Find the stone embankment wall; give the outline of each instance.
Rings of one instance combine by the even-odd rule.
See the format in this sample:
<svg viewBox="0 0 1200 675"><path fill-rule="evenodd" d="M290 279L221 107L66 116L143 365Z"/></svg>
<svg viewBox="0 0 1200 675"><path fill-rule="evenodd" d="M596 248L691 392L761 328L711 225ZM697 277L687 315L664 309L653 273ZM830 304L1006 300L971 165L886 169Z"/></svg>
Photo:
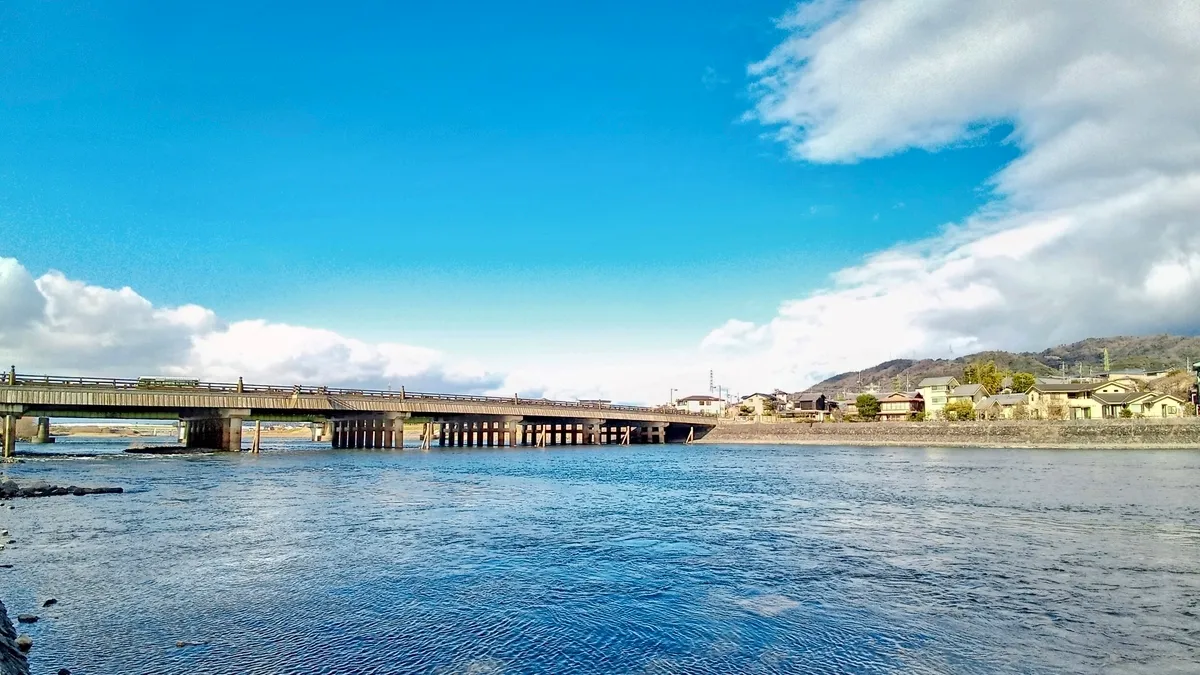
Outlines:
<svg viewBox="0 0 1200 675"><path fill-rule="evenodd" d="M923 422L879 422L863 423L838 422L721 423L699 441L706 443L813 444L988 447L1095 447L1200 448L1200 418L1152 419L1053 421Z"/></svg>
<svg viewBox="0 0 1200 675"><path fill-rule="evenodd" d="M25 655L20 652L16 645L17 634L13 625L9 619L3 603L0 603L0 675L29 675L29 668Z"/></svg>

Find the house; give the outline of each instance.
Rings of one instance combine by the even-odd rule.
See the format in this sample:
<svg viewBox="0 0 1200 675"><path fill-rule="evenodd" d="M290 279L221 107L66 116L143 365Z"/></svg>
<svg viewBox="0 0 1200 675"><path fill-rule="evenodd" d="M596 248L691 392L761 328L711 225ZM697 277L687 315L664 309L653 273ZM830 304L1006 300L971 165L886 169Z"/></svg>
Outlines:
<svg viewBox="0 0 1200 675"><path fill-rule="evenodd" d="M724 414L726 407L726 402L717 397L709 395L695 395L682 398L676 400L675 405L677 409L688 412L701 413L717 416L720 416Z"/></svg>
<svg viewBox="0 0 1200 675"><path fill-rule="evenodd" d="M1021 416L1017 411L1024 411L1024 414L1028 415L1028 396L1023 393L1011 393L1009 394L999 394L983 398L975 405L977 413L986 417L994 419L1016 419Z"/></svg>
<svg viewBox="0 0 1200 675"><path fill-rule="evenodd" d="M1136 387L1128 380L1114 380L1104 382L1057 384L1037 384L1028 392L1031 414L1035 417L1049 419L1088 419L1104 417L1105 406L1117 405L1124 406L1124 402L1108 403L1096 395L1111 395L1136 393ZM1119 399L1109 396L1109 400L1116 401Z"/></svg>
<svg viewBox="0 0 1200 675"><path fill-rule="evenodd" d="M948 399L949 393L959 386L959 381L953 376L946 377L932 377L923 379L918 385L917 392L923 397L926 414L932 416L941 416Z"/></svg>
<svg viewBox="0 0 1200 675"><path fill-rule="evenodd" d="M991 395L984 385L978 384L963 384L956 387L948 393L948 403L953 403L959 401L969 401L973 406L978 404L982 400Z"/></svg>
<svg viewBox="0 0 1200 675"><path fill-rule="evenodd" d="M1187 401L1175 395L1158 392L1148 392L1154 396L1153 400L1141 400L1142 412L1144 417L1183 417Z"/></svg>
<svg viewBox="0 0 1200 675"><path fill-rule="evenodd" d="M1127 415L1142 417L1182 417L1186 401L1176 396L1159 392L1129 392L1125 393L1096 393L1093 397L1103 403L1102 416L1106 418L1113 418L1122 417L1128 411Z"/></svg>
<svg viewBox="0 0 1200 675"><path fill-rule="evenodd" d="M791 397L793 412L795 416L815 419L822 422L835 405L823 394L818 392L805 392L796 394Z"/></svg>
<svg viewBox="0 0 1200 675"><path fill-rule="evenodd" d="M743 408L752 408L751 414L761 416L765 414L771 414L775 412L778 401L774 395L758 392L741 398L740 405Z"/></svg>
<svg viewBox="0 0 1200 675"><path fill-rule="evenodd" d="M911 420L918 413L924 411L924 399L919 392L908 393L904 392L896 392L880 399L880 408L879 421L904 421Z"/></svg>

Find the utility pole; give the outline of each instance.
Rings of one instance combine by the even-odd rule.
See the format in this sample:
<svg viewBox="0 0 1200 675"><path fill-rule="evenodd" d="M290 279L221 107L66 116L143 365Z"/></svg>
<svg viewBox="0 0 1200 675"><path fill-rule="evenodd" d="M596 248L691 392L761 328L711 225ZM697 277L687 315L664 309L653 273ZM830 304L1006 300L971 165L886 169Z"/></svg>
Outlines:
<svg viewBox="0 0 1200 675"><path fill-rule="evenodd" d="M709 374L709 390L710 394L714 393L715 388L714 383L713 370L710 369Z"/></svg>

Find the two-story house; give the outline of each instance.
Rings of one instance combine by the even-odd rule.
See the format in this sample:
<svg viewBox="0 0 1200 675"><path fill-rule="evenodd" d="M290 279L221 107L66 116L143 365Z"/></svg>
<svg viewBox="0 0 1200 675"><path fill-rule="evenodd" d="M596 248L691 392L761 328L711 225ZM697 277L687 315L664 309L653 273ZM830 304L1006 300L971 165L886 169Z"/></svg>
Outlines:
<svg viewBox="0 0 1200 675"><path fill-rule="evenodd" d="M1113 381L1060 384L1036 384L1028 393L1030 408L1034 417L1049 419L1089 419L1105 417L1105 406L1125 405L1124 398L1112 396L1136 393L1136 387L1128 380L1115 380ZM1098 399L1097 395L1108 395ZM1109 403L1103 399L1108 397Z"/></svg>
<svg viewBox="0 0 1200 675"><path fill-rule="evenodd" d="M680 410L697 413L701 413L719 416L724 414L726 407L726 402L717 397L709 395L693 395L675 400L675 407Z"/></svg>
<svg viewBox="0 0 1200 675"><path fill-rule="evenodd" d="M742 397L740 401L740 405L743 409L748 408L752 409L750 414L758 416L774 413L779 402L774 395L757 392L756 393Z"/></svg>
<svg viewBox="0 0 1200 675"><path fill-rule="evenodd" d="M916 414L924 411L924 400L921 394L917 392L912 393L898 392L879 399L880 403L879 421L904 421L912 419Z"/></svg>
<svg viewBox="0 0 1200 675"><path fill-rule="evenodd" d="M805 392L790 396L793 404L793 414L798 417L815 419L819 421L824 419L831 409L829 400L824 394L817 392Z"/></svg>
<svg viewBox="0 0 1200 675"><path fill-rule="evenodd" d="M917 392L923 397L925 414L938 417L942 416L945 406L948 402L950 392L959 386L959 381L953 376L945 377L931 377L923 379L918 385Z"/></svg>

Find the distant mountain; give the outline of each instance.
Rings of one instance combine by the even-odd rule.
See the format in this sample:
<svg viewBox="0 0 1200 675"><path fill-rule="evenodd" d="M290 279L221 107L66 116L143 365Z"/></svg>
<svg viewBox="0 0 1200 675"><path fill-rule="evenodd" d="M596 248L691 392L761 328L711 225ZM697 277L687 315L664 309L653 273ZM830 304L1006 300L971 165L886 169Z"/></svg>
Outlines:
<svg viewBox="0 0 1200 675"><path fill-rule="evenodd" d="M1000 369L1044 375L1059 375L1064 364L1068 373L1075 375L1103 371L1104 349L1108 348L1111 369L1154 369L1181 368L1200 359L1200 337L1160 336L1092 338L1038 352L1017 353L1002 351L988 351L952 359L892 360L861 371L843 373L816 384L808 390L831 394L864 390L873 386L881 390L891 390L899 378L900 388L915 388L919 380L929 377L954 375L961 377L963 366L976 361L994 361Z"/></svg>

